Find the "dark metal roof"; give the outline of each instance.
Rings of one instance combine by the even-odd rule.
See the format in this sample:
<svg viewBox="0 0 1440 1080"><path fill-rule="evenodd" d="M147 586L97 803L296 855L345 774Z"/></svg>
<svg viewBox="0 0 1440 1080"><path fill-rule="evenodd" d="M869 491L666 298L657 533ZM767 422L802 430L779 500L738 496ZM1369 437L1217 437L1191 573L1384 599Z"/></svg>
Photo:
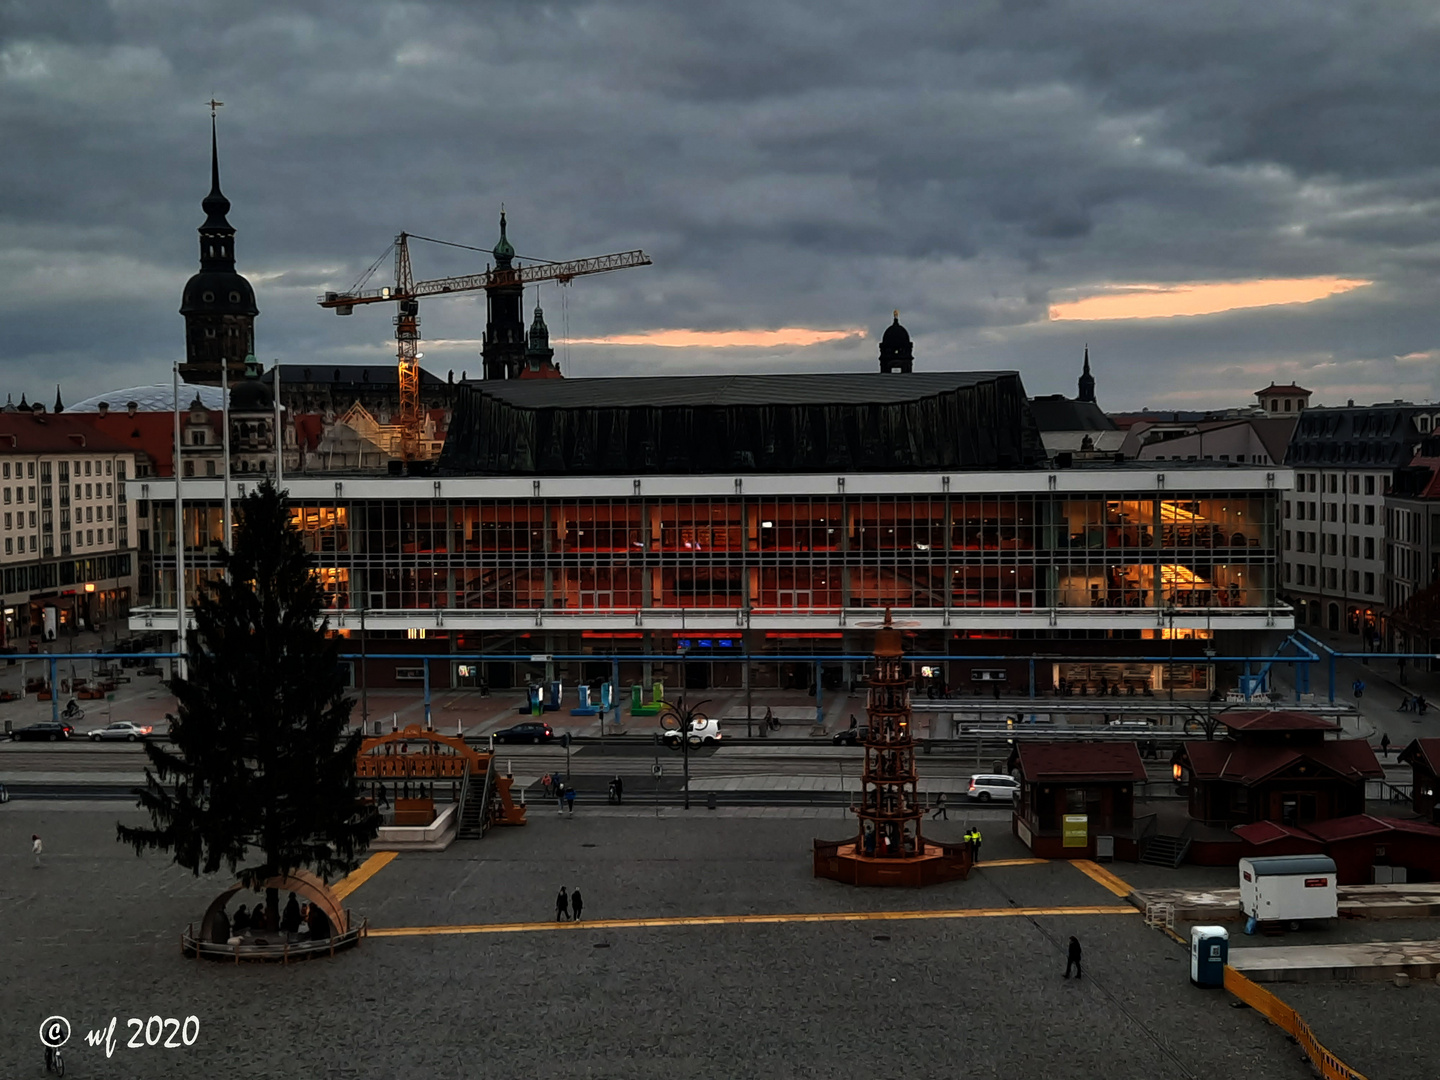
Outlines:
<svg viewBox="0 0 1440 1080"><path fill-rule="evenodd" d="M1058 394L1032 398L1030 402L1031 410L1041 431L1109 431L1118 430L1116 424L1093 402L1070 399Z"/></svg>
<svg viewBox="0 0 1440 1080"><path fill-rule="evenodd" d="M1418 413L1429 413L1435 409L1407 404L1362 407L1310 408L1301 413L1291 438L1285 462L1288 466L1369 467L1384 469L1408 465L1424 436L1415 425L1414 418Z"/></svg>
<svg viewBox="0 0 1440 1080"><path fill-rule="evenodd" d="M1007 378L1019 379L1015 372L956 372L889 374L877 373L677 376L576 379L544 384L521 380L470 382L467 386L525 409L612 408L686 406L885 404L910 402Z"/></svg>
<svg viewBox="0 0 1440 1080"><path fill-rule="evenodd" d="M457 385L455 412L439 465L449 475L695 475L846 471L885 472L949 469L1032 468L1045 464L1045 452L1017 372L950 372L946 373L687 376L533 381L504 379Z"/></svg>

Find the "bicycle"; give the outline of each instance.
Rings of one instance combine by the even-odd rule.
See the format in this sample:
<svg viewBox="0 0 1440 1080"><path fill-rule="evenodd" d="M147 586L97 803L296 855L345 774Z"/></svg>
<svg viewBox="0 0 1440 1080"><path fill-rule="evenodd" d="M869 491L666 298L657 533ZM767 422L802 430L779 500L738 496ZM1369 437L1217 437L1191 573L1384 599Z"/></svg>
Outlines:
<svg viewBox="0 0 1440 1080"><path fill-rule="evenodd" d="M83 720L85 712L77 703L74 699L71 699L60 714L61 718L67 720L76 721Z"/></svg>
<svg viewBox="0 0 1440 1080"><path fill-rule="evenodd" d="M60 1048L47 1047L45 1056L46 1072L55 1072L58 1076L63 1077L65 1072L65 1068L62 1054Z"/></svg>

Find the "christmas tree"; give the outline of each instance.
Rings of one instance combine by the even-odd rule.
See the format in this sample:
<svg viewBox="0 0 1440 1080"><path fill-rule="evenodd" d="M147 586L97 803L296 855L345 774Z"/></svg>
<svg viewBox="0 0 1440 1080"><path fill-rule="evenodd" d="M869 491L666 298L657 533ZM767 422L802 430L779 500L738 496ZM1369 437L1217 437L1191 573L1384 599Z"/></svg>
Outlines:
<svg viewBox="0 0 1440 1080"><path fill-rule="evenodd" d="M145 787L138 792L139 806L150 813L149 827L117 826L118 838L136 849L173 852L174 861L197 875L226 868L249 886L304 867L326 879L352 870L379 828L378 816L362 800L354 763L363 732L348 731L352 700L346 697L336 642L322 619L323 593L284 496L268 482L238 503L233 551L221 551L222 576L207 583L193 609L194 626L187 643L185 675L172 681L179 712L171 718L170 746L149 742ZM267 904L270 929L278 923L278 897L272 889Z"/></svg>

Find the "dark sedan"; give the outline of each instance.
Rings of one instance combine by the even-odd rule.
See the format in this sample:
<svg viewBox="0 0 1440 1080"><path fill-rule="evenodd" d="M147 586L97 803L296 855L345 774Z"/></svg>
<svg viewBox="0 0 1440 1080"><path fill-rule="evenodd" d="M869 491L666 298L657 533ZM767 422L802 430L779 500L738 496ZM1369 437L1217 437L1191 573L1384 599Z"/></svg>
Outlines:
<svg viewBox="0 0 1440 1080"><path fill-rule="evenodd" d="M49 721L45 721L17 729L13 733L13 738L17 740L42 741L68 740L75 730L68 724Z"/></svg>
<svg viewBox="0 0 1440 1080"><path fill-rule="evenodd" d="M869 736L869 726L860 726L840 731L833 735L832 740L833 745L858 745L864 742Z"/></svg>
<svg viewBox="0 0 1440 1080"><path fill-rule="evenodd" d="M526 722L495 732L494 737L497 743L546 743L554 740L555 736L550 725L540 722Z"/></svg>

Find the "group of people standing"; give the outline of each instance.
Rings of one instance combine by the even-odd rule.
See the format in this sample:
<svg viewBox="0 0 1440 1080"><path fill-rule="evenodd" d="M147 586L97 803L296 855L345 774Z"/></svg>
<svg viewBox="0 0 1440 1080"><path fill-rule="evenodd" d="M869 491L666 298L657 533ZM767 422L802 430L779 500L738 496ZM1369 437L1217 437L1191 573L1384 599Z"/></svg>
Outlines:
<svg viewBox="0 0 1440 1080"><path fill-rule="evenodd" d="M543 790L557 800L557 813L562 814L568 813L573 816L576 793L574 788L566 784L563 775L557 774L546 774L542 779Z"/></svg>
<svg viewBox="0 0 1440 1080"><path fill-rule="evenodd" d="M330 920L318 904L299 901L295 892L291 891L278 921L278 931L292 938L302 937L312 941L329 939L332 935ZM246 936L270 933L266 905L256 903L252 910L242 904L236 911L232 921L223 907L217 914L212 939L216 944L240 944Z"/></svg>

